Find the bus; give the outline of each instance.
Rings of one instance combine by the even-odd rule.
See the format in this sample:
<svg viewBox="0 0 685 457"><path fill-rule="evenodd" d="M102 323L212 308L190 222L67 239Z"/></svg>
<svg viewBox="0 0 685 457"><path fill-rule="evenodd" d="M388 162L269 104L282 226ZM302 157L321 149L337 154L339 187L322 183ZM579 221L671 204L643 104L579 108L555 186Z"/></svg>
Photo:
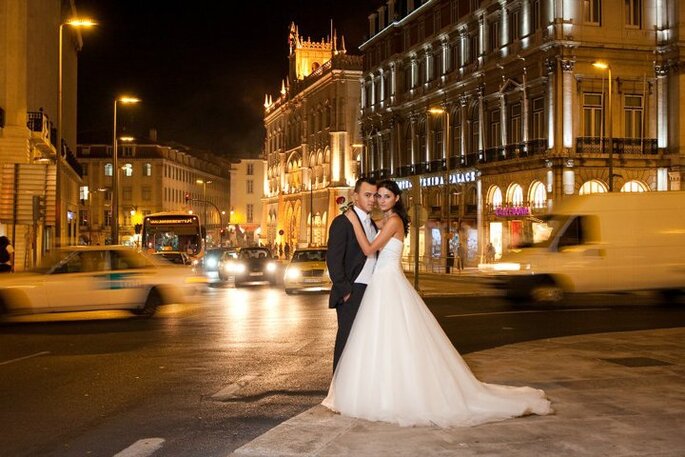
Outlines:
<svg viewBox="0 0 685 457"><path fill-rule="evenodd" d="M144 216L141 241L142 249L148 253L176 251L185 253L194 260L200 259L204 254L204 238L203 229L198 216L184 212L160 212Z"/></svg>

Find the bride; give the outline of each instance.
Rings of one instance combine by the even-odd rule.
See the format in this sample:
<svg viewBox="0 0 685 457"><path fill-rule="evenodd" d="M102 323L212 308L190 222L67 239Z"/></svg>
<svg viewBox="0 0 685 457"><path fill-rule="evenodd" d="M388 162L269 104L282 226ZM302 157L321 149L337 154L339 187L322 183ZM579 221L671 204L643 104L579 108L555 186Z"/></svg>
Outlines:
<svg viewBox="0 0 685 457"><path fill-rule="evenodd" d="M344 415L374 421L382 421L407 426L434 424L443 427L473 425L531 414L545 415L553 411L543 391L528 387L515 387L483 383L476 378L449 340L430 311L403 274L400 262L404 238L408 230L409 220L401 199L401 190L393 180L379 182L377 196L379 207L384 213L384 223L377 237L370 245L358 218L349 211L347 215L354 227L357 240L367 256L380 251L372 278L366 290L353 326L323 405Z"/></svg>

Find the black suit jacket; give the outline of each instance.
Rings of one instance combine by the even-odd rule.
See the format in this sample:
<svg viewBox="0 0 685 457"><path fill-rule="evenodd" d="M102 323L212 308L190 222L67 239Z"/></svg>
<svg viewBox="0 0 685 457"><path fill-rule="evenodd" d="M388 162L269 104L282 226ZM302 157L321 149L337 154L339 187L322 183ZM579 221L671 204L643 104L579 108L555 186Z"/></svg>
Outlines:
<svg viewBox="0 0 685 457"><path fill-rule="evenodd" d="M345 296L352 292L352 285L362 269L367 259L357 241L353 226L345 214L341 214L334 219L330 227L329 232L326 262L332 282L332 286L329 301L329 308L335 308L340 304ZM359 216L354 211L355 216Z"/></svg>

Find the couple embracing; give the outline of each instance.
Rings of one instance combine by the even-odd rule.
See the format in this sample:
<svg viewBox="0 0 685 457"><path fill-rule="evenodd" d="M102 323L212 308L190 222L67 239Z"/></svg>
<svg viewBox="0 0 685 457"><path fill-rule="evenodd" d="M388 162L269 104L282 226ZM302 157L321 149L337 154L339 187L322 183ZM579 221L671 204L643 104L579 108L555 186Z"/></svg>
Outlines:
<svg viewBox="0 0 685 457"><path fill-rule="evenodd" d="M334 375L323 406L347 416L408 426L421 425L437 425L443 427L473 425L530 414L549 414L552 408L543 391L527 387L514 387L483 383L476 378L449 340L434 317L404 275L401 265L403 242L408 232L409 222L399 186L393 180L384 180L377 184L372 178L361 178L356 182L353 195L354 206L334 219L330 228L327 258L328 269L333 283L329 305L337 311L338 327L334 352ZM383 219L376 224L369 215L376 204L383 213Z"/></svg>

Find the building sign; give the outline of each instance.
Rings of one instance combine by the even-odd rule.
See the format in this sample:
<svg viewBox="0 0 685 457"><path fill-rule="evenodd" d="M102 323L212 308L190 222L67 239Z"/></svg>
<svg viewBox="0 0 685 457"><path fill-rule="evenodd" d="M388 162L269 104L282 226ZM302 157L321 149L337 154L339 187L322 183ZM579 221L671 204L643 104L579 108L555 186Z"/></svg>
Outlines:
<svg viewBox="0 0 685 457"><path fill-rule="evenodd" d="M530 207L499 207L494 210L495 215L499 217L516 217L527 216L531 215Z"/></svg>
<svg viewBox="0 0 685 457"><path fill-rule="evenodd" d="M461 184L465 183L476 182L477 178L477 173L475 169L463 172L452 172L449 177L450 184ZM420 179L420 187L429 187L440 186L444 184L444 176L422 176ZM411 181L407 179L408 180L397 180L397 183L401 190L406 190L411 188Z"/></svg>
<svg viewBox="0 0 685 457"><path fill-rule="evenodd" d="M170 217L148 218L147 223L154 226L158 225L175 224L197 224L197 217L183 217L174 216Z"/></svg>

